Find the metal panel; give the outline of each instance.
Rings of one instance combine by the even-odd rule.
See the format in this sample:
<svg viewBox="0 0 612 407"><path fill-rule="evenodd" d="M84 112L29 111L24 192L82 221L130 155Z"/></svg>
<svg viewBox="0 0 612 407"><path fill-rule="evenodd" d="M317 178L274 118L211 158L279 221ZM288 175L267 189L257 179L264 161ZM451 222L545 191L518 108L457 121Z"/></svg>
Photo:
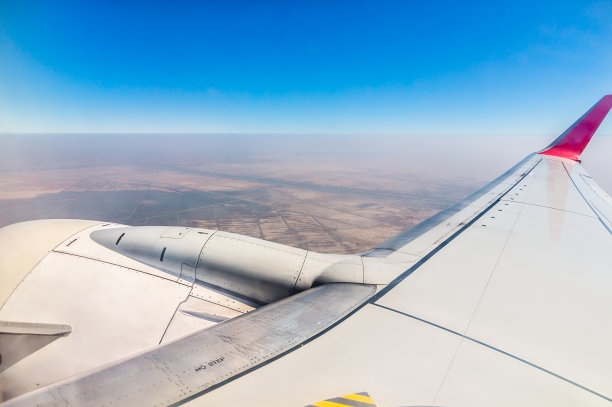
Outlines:
<svg viewBox="0 0 612 407"><path fill-rule="evenodd" d="M261 364L302 343L341 319L374 294L374 286L346 284L331 284L312 289L292 297L188 336L87 376L33 392L7 402L7 406L30 406L36 404L70 406L106 405L115 404L140 406L151 405L168 405L202 393L213 386Z"/></svg>
<svg viewBox="0 0 612 407"><path fill-rule="evenodd" d="M572 161L547 156L527 177L504 196L503 200L518 202L523 202L532 205L536 205L591 216L595 215L583 198L572 182L564 165L571 167L578 164Z"/></svg>
<svg viewBox="0 0 612 407"><path fill-rule="evenodd" d="M470 226L458 237L448 243L409 276L380 299L379 303L425 319L460 332L464 332L503 250L512 229L524 204L500 202Z"/></svg>
<svg viewBox="0 0 612 407"><path fill-rule="evenodd" d="M182 228L173 228L149 226L132 227L98 230L91 233L91 238L100 245L143 263L169 273L177 279L181 274L183 264L196 268L201 249L209 238L214 234L213 230Z"/></svg>
<svg viewBox="0 0 612 407"><path fill-rule="evenodd" d="M362 257L362 259L364 270L364 283L369 284L373 284L384 285L388 284L401 274L414 265L421 258L419 257L406 254L402 254L401 259L399 259L393 254L384 258L368 257Z"/></svg>
<svg viewBox="0 0 612 407"><path fill-rule="evenodd" d="M592 179L583 166L579 165L577 166L566 166L571 179L591 208L596 214L599 219L612 234L612 198Z"/></svg>
<svg viewBox="0 0 612 407"><path fill-rule="evenodd" d="M431 404L457 349L461 338L428 325L372 305L367 305L356 313L323 335L268 365L256 370L189 402L184 406L254 406L271 407L304 406L320 400L356 391L367 391L379 406L427 406Z"/></svg>
<svg viewBox="0 0 612 407"><path fill-rule="evenodd" d="M73 327L72 333L57 340L18 362L0 374L2 398L9 398L124 357L158 344L178 304L188 296L189 287L136 271L68 254L50 252L24 280L0 312L0 319L44 323L64 323Z"/></svg>
<svg viewBox="0 0 612 407"><path fill-rule="evenodd" d="M262 240L225 232L217 232L208 240L201 253L196 275L197 281L237 294L244 296L249 300L265 304L288 296L292 293L306 255L306 250L292 248L287 246Z"/></svg>
<svg viewBox="0 0 612 407"><path fill-rule="evenodd" d="M0 373L20 360L61 337L70 334L72 329L69 325L53 324L30 323L6 321L0 321Z"/></svg>
<svg viewBox="0 0 612 407"><path fill-rule="evenodd" d="M179 305L163 337L161 343L166 343L176 339L211 326L219 322L241 315L242 313L220 305L194 297L190 295L186 300Z"/></svg>
<svg viewBox="0 0 612 407"><path fill-rule="evenodd" d="M78 256L116 265L172 281L178 281L177 276L148 265L122 254L112 249L119 236L130 228L123 225L106 223L92 226L68 238L54 249L55 252L66 253ZM109 249L91 239L90 235L99 230L105 231L112 237L112 241Z"/></svg>
<svg viewBox="0 0 612 407"><path fill-rule="evenodd" d="M303 290L309 288L314 284L322 284L332 282L340 282L363 283L363 264L360 256L354 255L346 255L324 254L309 251L303 264L298 280L295 284L295 290Z"/></svg>
<svg viewBox="0 0 612 407"><path fill-rule="evenodd" d="M235 296L230 296L203 286L202 285L194 284L191 291L190 295L203 300L243 313L251 311L257 307L252 306Z"/></svg>
<svg viewBox="0 0 612 407"><path fill-rule="evenodd" d="M77 220L52 219L48 220L23 222L0 228L0 309L19 284L38 262L65 239L86 228L100 222Z"/></svg>
<svg viewBox="0 0 612 407"><path fill-rule="evenodd" d="M372 305L367 305L326 334L266 366L188 402L186 407L226 405L271 406L303 405L349 392L353 389L365 390L379 406L512 406L523 405L546 406L598 406L609 405L609 401L562 379L502 352L440 327L397 312Z"/></svg>
<svg viewBox="0 0 612 407"><path fill-rule="evenodd" d="M610 406L610 402L578 387L570 384L556 377L502 353L496 352L471 341L464 340L435 399L431 404L438 406L553 406L559 407L592 406Z"/></svg>
<svg viewBox="0 0 612 407"><path fill-rule="evenodd" d="M26 322L4 321L0 321L0 334L12 334L35 335L67 335L73 330L69 325L61 324L36 323Z"/></svg>
<svg viewBox="0 0 612 407"><path fill-rule="evenodd" d="M168 227L168 228L164 230L160 236L162 238L167 238L180 239L184 237L191 229L192 228L186 227Z"/></svg>
<svg viewBox="0 0 612 407"><path fill-rule="evenodd" d="M612 306L612 274L609 269L612 264L612 236L596 218L526 204L501 256L468 330L468 334L579 383L595 391L612 397L612 349L612 326L610 322Z"/></svg>

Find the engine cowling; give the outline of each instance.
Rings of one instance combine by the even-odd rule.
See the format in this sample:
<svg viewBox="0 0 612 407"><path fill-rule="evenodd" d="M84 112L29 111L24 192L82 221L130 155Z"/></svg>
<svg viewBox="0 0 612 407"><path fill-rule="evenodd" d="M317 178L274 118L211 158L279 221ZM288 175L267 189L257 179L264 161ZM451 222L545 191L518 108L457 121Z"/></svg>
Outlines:
<svg viewBox="0 0 612 407"><path fill-rule="evenodd" d="M91 239L110 249L171 274L178 278L221 291L255 305L261 305L276 301L321 283L334 282L346 282L363 283L363 267L360 257L355 255L332 255L322 254L250 237L231 233L198 228L138 226L99 230L91 233Z"/></svg>

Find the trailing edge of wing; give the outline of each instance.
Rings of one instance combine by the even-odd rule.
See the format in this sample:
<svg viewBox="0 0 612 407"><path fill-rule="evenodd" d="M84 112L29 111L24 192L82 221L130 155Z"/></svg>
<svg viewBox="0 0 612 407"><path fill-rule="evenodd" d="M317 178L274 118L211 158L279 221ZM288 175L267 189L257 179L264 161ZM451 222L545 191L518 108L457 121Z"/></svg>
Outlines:
<svg viewBox="0 0 612 407"><path fill-rule="evenodd" d="M595 132L612 107L612 94L605 96L601 99L579 119L562 134L548 146L538 153L541 154L555 156L569 159L577 161L589 142Z"/></svg>

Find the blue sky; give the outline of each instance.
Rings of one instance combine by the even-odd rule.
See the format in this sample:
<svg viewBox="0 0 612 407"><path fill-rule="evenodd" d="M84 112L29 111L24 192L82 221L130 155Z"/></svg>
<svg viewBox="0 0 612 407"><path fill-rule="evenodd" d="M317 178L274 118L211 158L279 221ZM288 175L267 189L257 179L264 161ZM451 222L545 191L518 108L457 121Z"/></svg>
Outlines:
<svg viewBox="0 0 612 407"><path fill-rule="evenodd" d="M286 2L262 1L156 2L40 2L0 1L0 133L54 132L259 133L471 134L559 134L605 93L612 93L612 1L447 2L323 1ZM604 132L612 133L608 119Z"/></svg>

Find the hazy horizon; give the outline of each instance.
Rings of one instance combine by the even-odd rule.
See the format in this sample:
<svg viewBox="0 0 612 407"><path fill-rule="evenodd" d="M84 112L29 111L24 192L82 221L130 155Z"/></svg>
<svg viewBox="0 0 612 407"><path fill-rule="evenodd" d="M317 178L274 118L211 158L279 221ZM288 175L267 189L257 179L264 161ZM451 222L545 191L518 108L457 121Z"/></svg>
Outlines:
<svg viewBox="0 0 612 407"><path fill-rule="evenodd" d="M469 195L496 178L527 155L548 145L553 138L538 136L501 137L457 136L269 135L72 135L0 136L0 226L23 220L64 217L83 218L132 224L162 224L206 227L237 232L306 248L352 252L366 249L418 223ZM612 175L609 169L609 154L612 150L612 138L596 135L583 154L583 164L603 190L612 191Z"/></svg>

